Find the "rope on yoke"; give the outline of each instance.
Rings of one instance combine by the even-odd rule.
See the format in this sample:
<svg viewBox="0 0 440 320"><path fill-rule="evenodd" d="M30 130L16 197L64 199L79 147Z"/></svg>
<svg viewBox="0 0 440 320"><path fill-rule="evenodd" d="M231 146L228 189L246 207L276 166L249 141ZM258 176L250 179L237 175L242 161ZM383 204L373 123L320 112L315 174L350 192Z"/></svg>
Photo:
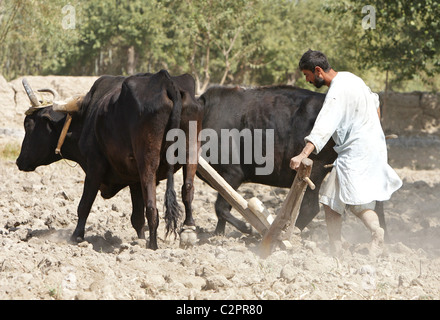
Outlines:
<svg viewBox="0 0 440 320"><path fill-rule="evenodd" d="M61 152L61 148L64 142L69 128L72 120L72 116L68 113L62 131L58 140L57 146L55 150L55 154L57 154L61 156L61 158L65 161L67 165L73 168L77 166L77 163L74 165L69 164L62 154Z"/></svg>

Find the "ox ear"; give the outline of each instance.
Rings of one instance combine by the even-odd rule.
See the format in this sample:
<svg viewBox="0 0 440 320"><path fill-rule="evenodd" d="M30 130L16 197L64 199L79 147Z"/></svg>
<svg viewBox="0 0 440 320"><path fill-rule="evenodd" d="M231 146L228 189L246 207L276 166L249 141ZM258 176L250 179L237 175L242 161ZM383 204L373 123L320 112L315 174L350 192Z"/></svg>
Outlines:
<svg viewBox="0 0 440 320"><path fill-rule="evenodd" d="M82 101L84 97L84 96L80 95L72 97L65 101L54 101L53 104L53 111L72 113L78 112L81 106Z"/></svg>

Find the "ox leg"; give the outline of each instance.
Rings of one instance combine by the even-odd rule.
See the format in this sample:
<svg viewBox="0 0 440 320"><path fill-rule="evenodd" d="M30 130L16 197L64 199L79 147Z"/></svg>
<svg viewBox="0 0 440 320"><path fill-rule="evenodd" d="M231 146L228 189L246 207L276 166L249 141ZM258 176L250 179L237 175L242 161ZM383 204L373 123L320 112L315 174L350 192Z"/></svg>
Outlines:
<svg viewBox="0 0 440 320"><path fill-rule="evenodd" d="M216 214L218 218L218 222L214 233L222 235L225 233L225 227L227 221L241 232L247 234L252 234L252 226L248 223L242 221L233 216L230 211L232 207L219 193L215 205Z"/></svg>
<svg viewBox="0 0 440 320"><path fill-rule="evenodd" d="M242 221L238 219L231 214L231 206L219 193L215 205L216 215L217 213L218 221L215 231L216 234L225 234L225 225L227 221L241 232L247 234L252 234L252 226L248 223ZM244 176L239 166L233 166L228 173L221 174L222 176L229 185L236 191L244 180Z"/></svg>
<svg viewBox="0 0 440 320"><path fill-rule="evenodd" d="M153 250L157 250L158 249L157 240L157 230L159 223L159 216L157 208L156 208L154 203L154 206L150 200L146 210L146 214L148 222L150 238L149 241L149 248Z"/></svg>
<svg viewBox="0 0 440 320"><path fill-rule="evenodd" d="M194 181L195 173L197 169L197 164L195 165L187 165L183 167L183 172L184 182L182 186L182 200L184 204L185 208L185 219L183 224L187 226L196 226L192 214L192 203L194 196Z"/></svg>
<svg viewBox="0 0 440 320"><path fill-rule="evenodd" d="M159 216L156 204L156 190L157 180L156 173L159 167L161 145L152 143L162 140L163 132L156 132L157 136L148 132L141 133L142 130L135 134L143 138L134 139L132 143L139 174L140 182L140 187L142 194L147 222L149 230L149 237L148 248L154 250L158 250L157 239L157 231L159 223Z"/></svg>
<svg viewBox="0 0 440 320"><path fill-rule="evenodd" d="M135 185L130 185L130 189L132 202L132 210L131 223L137 234L140 239L145 239L145 225L144 202L143 198L142 191L140 184L133 184Z"/></svg>
<svg viewBox="0 0 440 320"><path fill-rule="evenodd" d="M156 205L156 181L150 181L143 185L143 193L144 201L146 208L146 217L148 222L149 232L149 248L154 250L158 249L157 240L157 231L159 223L159 216L158 211ZM155 179L155 173L153 176Z"/></svg>
<svg viewBox="0 0 440 320"><path fill-rule="evenodd" d="M139 168L141 180L141 186L144 204L146 209L146 216L148 224L149 230L149 248L154 250L158 249L157 242L157 231L159 223L159 216L158 211L156 205L156 171L158 164L155 167L154 164L150 164L143 168L141 167Z"/></svg>
<svg viewBox="0 0 440 320"><path fill-rule="evenodd" d="M80 242L84 240L85 227L87 219L94 201L98 192L100 184L96 178L91 178L86 176L83 192L78 208L78 220L77 225L70 239L74 242Z"/></svg>
<svg viewBox="0 0 440 320"><path fill-rule="evenodd" d="M194 177L197 169L197 165L188 164L183 167L183 177L184 179L181 191L182 195L182 200L184 204L185 210L185 218L180 235L180 247L192 246L196 244L197 239L195 223L192 214L192 203L194 195Z"/></svg>
<svg viewBox="0 0 440 320"><path fill-rule="evenodd" d="M217 194L217 199L215 203L215 209L218 220L217 225L215 230L215 234L218 234L223 235L225 232L225 228L228 217L226 216L231 215L230 211L232 207L220 194Z"/></svg>
<svg viewBox="0 0 440 320"><path fill-rule="evenodd" d="M307 188L302 201L299 214L296 221L295 225L302 231L313 219L320 211L319 202L319 186L315 190L311 190Z"/></svg>
<svg viewBox="0 0 440 320"><path fill-rule="evenodd" d="M316 187L314 191L307 187L301 204L300 211L295 224L302 231L314 218L320 211L319 196L319 190L322 183L324 179L328 172L327 170L319 169L324 166L320 162L315 162L311 174L311 179L314 183Z"/></svg>

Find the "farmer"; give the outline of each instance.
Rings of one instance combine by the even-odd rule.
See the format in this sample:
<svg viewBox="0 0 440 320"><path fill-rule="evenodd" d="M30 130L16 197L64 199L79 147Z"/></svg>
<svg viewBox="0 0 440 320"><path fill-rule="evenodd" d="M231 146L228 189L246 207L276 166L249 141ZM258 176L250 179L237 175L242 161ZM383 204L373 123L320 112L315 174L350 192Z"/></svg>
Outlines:
<svg viewBox="0 0 440 320"><path fill-rule="evenodd" d="M311 132L305 139L306 145L300 154L292 158L290 162L290 167L296 170L303 159L309 156L312 152L319 153L332 136L336 144L334 148L338 155L333 168L324 181L320 189L320 202L324 207L331 251L332 255L339 256L342 252L341 232L342 218L345 208L350 209L365 225L371 231L372 239L369 253L376 255L382 253L384 237L384 230L380 227L378 216L374 210L376 202L388 200L395 191L401 187L402 182L396 173L387 163L387 152L384 133L381 126L378 94L372 93L362 79L349 72L337 72L332 69L325 55L318 51L308 50L301 58L299 65L308 82L319 88L324 85L329 87L325 101Z"/></svg>

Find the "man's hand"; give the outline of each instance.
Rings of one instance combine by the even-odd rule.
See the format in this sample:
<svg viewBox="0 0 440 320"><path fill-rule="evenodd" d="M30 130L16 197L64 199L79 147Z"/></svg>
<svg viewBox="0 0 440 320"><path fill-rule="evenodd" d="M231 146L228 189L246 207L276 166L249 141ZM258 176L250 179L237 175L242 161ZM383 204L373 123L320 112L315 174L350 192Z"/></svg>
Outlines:
<svg viewBox="0 0 440 320"><path fill-rule="evenodd" d="M300 153L300 154L292 158L291 157L290 164L290 168L294 170L298 170L299 167L303 159L308 157L304 153Z"/></svg>
<svg viewBox="0 0 440 320"><path fill-rule="evenodd" d="M311 142L307 142L307 143L302 152L298 155L290 159L290 168L294 170L297 170L299 167L303 159L307 158L313 151L315 148L315 147Z"/></svg>

